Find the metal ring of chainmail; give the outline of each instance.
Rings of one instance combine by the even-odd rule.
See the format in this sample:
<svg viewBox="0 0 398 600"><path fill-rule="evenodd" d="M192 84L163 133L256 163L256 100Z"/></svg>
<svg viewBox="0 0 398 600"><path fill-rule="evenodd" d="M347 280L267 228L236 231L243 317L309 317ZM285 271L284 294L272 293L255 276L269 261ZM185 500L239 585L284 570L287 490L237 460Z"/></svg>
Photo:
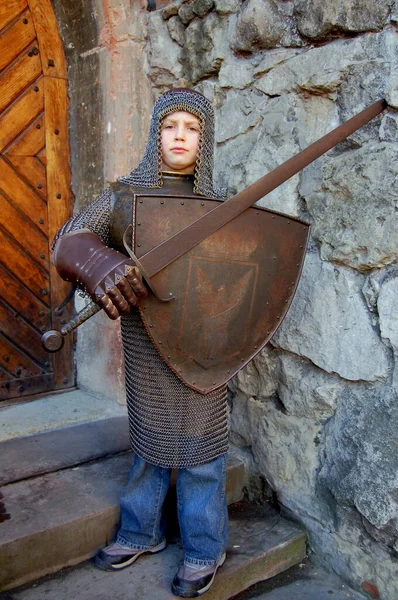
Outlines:
<svg viewBox="0 0 398 600"><path fill-rule="evenodd" d="M133 450L143 459L152 464L169 468L185 468L209 462L228 451L227 389L225 385L205 396L185 386L163 361L147 335L138 312L133 312L121 318L122 337L125 362L126 392L130 437ZM118 181L134 188L153 188L153 193L163 185L161 169L160 136L162 119L168 114L180 110L195 114L200 120L200 136L198 156L194 176L194 193L214 198L225 198L225 191L213 188L214 113L211 103L202 95L191 90L177 89L164 94L155 102L150 128L149 139L142 161L128 176L119 178ZM112 208L112 193L108 188L100 196L67 222L58 233L53 243L62 235L76 229L87 228L99 235L107 245L112 246L110 227Z"/></svg>

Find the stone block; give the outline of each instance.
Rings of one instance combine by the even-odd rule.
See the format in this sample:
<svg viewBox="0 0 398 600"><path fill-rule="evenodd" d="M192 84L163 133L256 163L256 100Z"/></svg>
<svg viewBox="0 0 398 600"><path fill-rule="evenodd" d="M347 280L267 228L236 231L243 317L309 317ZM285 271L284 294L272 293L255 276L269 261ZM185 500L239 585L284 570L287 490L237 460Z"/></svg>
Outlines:
<svg viewBox="0 0 398 600"><path fill-rule="evenodd" d="M253 80L253 66L250 61L236 58L232 55L228 55L222 63L218 78L219 84L222 88L226 88L243 89L249 86Z"/></svg>
<svg viewBox="0 0 398 600"><path fill-rule="evenodd" d="M378 298L377 305L380 322L380 330L382 339L391 347L395 355L398 356L398 315L396 309L398 298L398 280L397 273L392 273L392 277L385 280L382 284Z"/></svg>
<svg viewBox="0 0 398 600"><path fill-rule="evenodd" d="M326 3L322 0L296 0L294 4L295 15L299 32L304 36L310 39L323 41L342 34L362 33L368 31L380 30L387 21L391 5L390 0L379 0L375 2L371 0L364 0L359 3L355 0L330 0Z"/></svg>
<svg viewBox="0 0 398 600"><path fill-rule="evenodd" d="M177 0L165 6L162 11L162 16L164 20L168 20L169 18L178 14L178 11L180 7L181 7L185 0Z"/></svg>
<svg viewBox="0 0 398 600"><path fill-rule="evenodd" d="M203 17L213 8L214 4L214 0L194 0L192 7L193 7L193 12L199 17Z"/></svg>
<svg viewBox="0 0 398 600"><path fill-rule="evenodd" d="M237 16L235 32L231 42L231 46L234 51L254 52L256 50L271 48L275 47L280 42L285 30L286 21L283 14L278 8L278 4L273 0L249 0L243 3Z"/></svg>
<svg viewBox="0 0 398 600"><path fill-rule="evenodd" d="M182 59L182 49L171 37L159 11L150 14L148 18L148 46L149 52L148 57L149 69L149 76L154 86L158 88L162 91L171 87L177 87L184 83L184 73L181 61ZM192 6L184 4L180 10L186 6Z"/></svg>
<svg viewBox="0 0 398 600"><path fill-rule="evenodd" d="M241 0L214 0L215 10L221 14L225 14L234 13L238 12L239 9L241 4Z"/></svg>
<svg viewBox="0 0 398 600"><path fill-rule="evenodd" d="M178 10L178 14L181 20L184 25L188 25L193 18L194 20L195 15L192 3L184 3Z"/></svg>
<svg viewBox="0 0 398 600"><path fill-rule="evenodd" d="M386 113L382 118L379 132L380 140L390 142L398 143L398 116L394 113Z"/></svg>
<svg viewBox="0 0 398 600"><path fill-rule="evenodd" d="M353 506L370 524L379 529L392 525L397 536L398 503L396 499L398 488L396 476L398 468L398 456L395 450L396 436L396 424L398 416L398 393L382 386L371 389L346 388L342 395L334 418L326 427L327 436L326 457L320 473L320 480L329 490L341 506Z"/></svg>
<svg viewBox="0 0 398 600"><path fill-rule="evenodd" d="M172 16L167 22L167 26L170 37L182 47L185 43L185 28L178 16Z"/></svg>
<svg viewBox="0 0 398 600"><path fill-rule="evenodd" d="M398 200L398 191L395 183L398 171L398 145L384 142L376 145L368 145L354 152L346 153L327 161L322 168L323 180L321 189L306 198L307 207L313 220L312 235L321 243L321 255L323 259L330 260L361 270L379 268L395 262L398 257L398 218L396 207Z"/></svg>
<svg viewBox="0 0 398 600"><path fill-rule="evenodd" d="M329 373L337 373L340 377L352 381L371 381L386 380L389 370L388 352L374 329L368 312L363 302L361 290L363 278L349 269L334 266L320 260L316 253L307 254L302 276L296 295L286 317L272 340L276 346L307 358L316 365Z"/></svg>
<svg viewBox="0 0 398 600"><path fill-rule="evenodd" d="M186 30L186 41L184 49L184 64L186 71L190 76L191 81L194 83L205 77L216 75L219 71L222 63L228 52L228 18L220 16L213 12L204 19L194 19L189 25Z"/></svg>

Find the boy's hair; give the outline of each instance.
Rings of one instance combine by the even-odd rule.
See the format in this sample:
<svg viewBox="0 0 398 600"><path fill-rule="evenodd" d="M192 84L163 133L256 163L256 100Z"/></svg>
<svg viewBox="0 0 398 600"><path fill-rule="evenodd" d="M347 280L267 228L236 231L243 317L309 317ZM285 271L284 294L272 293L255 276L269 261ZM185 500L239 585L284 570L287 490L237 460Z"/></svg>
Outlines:
<svg viewBox="0 0 398 600"><path fill-rule="evenodd" d="M226 197L225 190L215 189L213 185L214 145L214 111L211 102L201 94L193 90L185 88L175 88L161 95L155 103L152 114L148 140L144 155L139 165L129 175L119 178L118 181L139 187L158 188L163 186L161 166L162 162L160 138L162 121L166 115L179 111L183 111L193 114L199 119L200 129L198 155L194 172L194 192L207 197L220 198Z"/></svg>

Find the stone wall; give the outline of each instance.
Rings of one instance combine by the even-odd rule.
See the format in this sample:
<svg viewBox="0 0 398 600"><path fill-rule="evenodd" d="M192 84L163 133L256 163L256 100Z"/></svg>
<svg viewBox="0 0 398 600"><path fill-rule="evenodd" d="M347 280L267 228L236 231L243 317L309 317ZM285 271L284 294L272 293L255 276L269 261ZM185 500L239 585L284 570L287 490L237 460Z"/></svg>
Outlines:
<svg viewBox="0 0 398 600"><path fill-rule="evenodd" d="M269 346L231 382L231 421L233 445L249 465L252 475L249 491L253 497L273 490L283 508L308 527L312 552L358 589L385 600L398 598L398 366L398 319L396 311L398 296L398 33L398 4L392 0L206 0L178 0L148 15L147 43L148 75L155 95L173 86L188 85L196 88L215 102L217 121L216 183L237 192L379 98L387 98L388 110L302 172L260 201L261 205L311 221L312 237L300 285L290 312Z"/></svg>

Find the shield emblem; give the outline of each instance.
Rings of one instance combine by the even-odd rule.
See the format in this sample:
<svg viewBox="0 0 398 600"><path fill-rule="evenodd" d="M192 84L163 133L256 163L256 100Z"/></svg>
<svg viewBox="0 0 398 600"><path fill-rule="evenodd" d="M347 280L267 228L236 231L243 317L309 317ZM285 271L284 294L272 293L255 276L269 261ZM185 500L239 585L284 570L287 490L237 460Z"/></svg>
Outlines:
<svg viewBox="0 0 398 600"><path fill-rule="evenodd" d="M223 385L257 354L271 338L282 321L293 298L301 272L309 234L309 225L301 220L258 207L251 207L205 239L152 277L151 282L164 296L173 297L171 302L163 302L151 294L143 301L140 310L145 327L155 346L166 363L187 386L205 394ZM222 201L200 197L139 194L133 198L133 231L132 248L138 259L145 261L145 255L157 246L216 207Z"/></svg>

